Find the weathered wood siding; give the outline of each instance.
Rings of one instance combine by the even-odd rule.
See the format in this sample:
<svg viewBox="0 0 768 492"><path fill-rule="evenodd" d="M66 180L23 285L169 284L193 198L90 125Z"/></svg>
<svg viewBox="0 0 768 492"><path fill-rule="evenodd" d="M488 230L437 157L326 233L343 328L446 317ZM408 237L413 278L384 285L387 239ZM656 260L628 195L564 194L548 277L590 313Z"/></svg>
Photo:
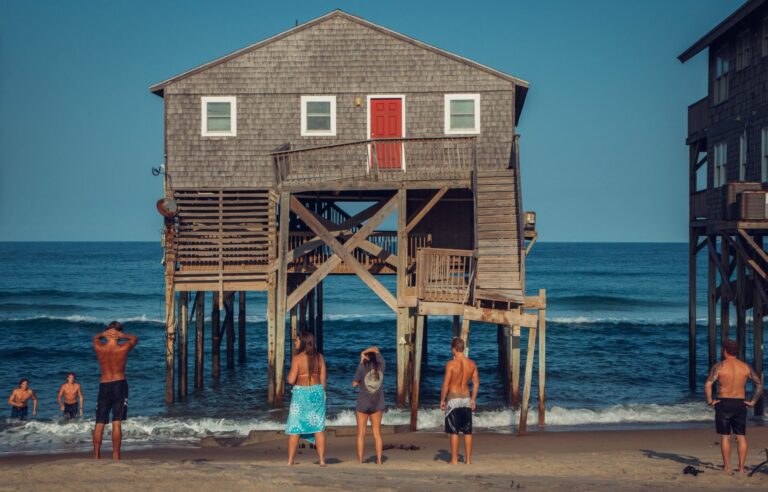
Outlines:
<svg viewBox="0 0 768 492"><path fill-rule="evenodd" d="M297 148L367 139L367 94L405 94L406 137L444 135L444 93L481 93L481 133L478 137L478 164L484 167L507 167L509 159L515 119L515 86L513 82L378 31L341 16L334 16L320 23L165 86L164 96L167 100L167 168L171 187L268 187L274 184L274 168L268 153L287 143ZM300 95L337 95L337 135L333 137L300 137ZM201 137L201 96L237 96L237 137ZM355 97L363 98L363 106L355 107Z"/></svg>

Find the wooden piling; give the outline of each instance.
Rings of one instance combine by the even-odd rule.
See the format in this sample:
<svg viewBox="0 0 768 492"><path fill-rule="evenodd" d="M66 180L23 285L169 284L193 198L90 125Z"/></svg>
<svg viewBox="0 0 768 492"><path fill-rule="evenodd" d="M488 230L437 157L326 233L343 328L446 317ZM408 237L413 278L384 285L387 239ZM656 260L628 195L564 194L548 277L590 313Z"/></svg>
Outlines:
<svg viewBox="0 0 768 492"><path fill-rule="evenodd" d="M455 338L460 336L460 316L458 315L454 315L453 317L453 321L452 325L453 329L453 337Z"/></svg>
<svg viewBox="0 0 768 492"><path fill-rule="evenodd" d="M720 335L721 339L721 350L724 342L728 339L730 326L729 315L729 302L730 302L727 285L730 283L730 278L724 278L721 273L720 293L721 305L721 331ZM729 245L726 235L721 235L721 265L725 272L729 272L730 265L729 264L730 260Z"/></svg>
<svg viewBox="0 0 768 492"><path fill-rule="evenodd" d="M315 289L317 298L316 309L315 332L317 351L321 353L323 352L323 283L321 280Z"/></svg>
<svg viewBox="0 0 768 492"><path fill-rule="evenodd" d="M712 367L716 362L717 358L717 341L716 310L717 306L716 277L716 266L713 258L708 254L707 269L707 292L708 326L708 369ZM708 236L707 241L710 250L714 249L714 241L712 236Z"/></svg>
<svg viewBox="0 0 768 492"><path fill-rule="evenodd" d="M426 366L428 365L428 339L429 327L428 316L422 316L423 320L423 331L421 351L421 360L420 364ZM416 329L418 332L418 318L417 323Z"/></svg>
<svg viewBox="0 0 768 492"><path fill-rule="evenodd" d="M506 378L507 367L506 358L506 350L507 346L506 337L506 333L507 329L505 325L501 324L497 324L497 343L498 355L497 360L498 368L498 372L503 382Z"/></svg>
<svg viewBox="0 0 768 492"><path fill-rule="evenodd" d="M166 332L166 365L165 398L166 403L174 403L174 350L176 331L175 306L175 297L174 274L176 261L174 252L173 244L175 236L175 222L171 219L165 219L164 223L165 273L165 298Z"/></svg>
<svg viewBox="0 0 768 492"><path fill-rule="evenodd" d="M409 362L409 348L411 344L409 329L409 308L404 306L400 305L405 296L406 288L408 261L407 208L407 195L405 189L399 189L397 193L397 253L398 257L397 264L397 299L398 303L396 323L397 351L397 394L396 403L398 407L405 407L407 399L407 369Z"/></svg>
<svg viewBox="0 0 768 492"><path fill-rule="evenodd" d="M217 292L213 292L213 298L211 316L211 354L212 358L211 375L213 379L218 379L220 376L220 372L221 368L220 363L221 334L220 323L220 294Z"/></svg>
<svg viewBox="0 0 768 492"><path fill-rule="evenodd" d="M696 302L696 263L698 234L694 228L690 228L689 243L689 260L688 265L689 293L688 326L689 324L688 343L688 371L689 389L694 390L696 386Z"/></svg>
<svg viewBox="0 0 768 492"><path fill-rule="evenodd" d="M516 325L511 328L509 339L509 365L508 370L510 385L510 404L516 410L519 406L520 365L520 343L521 331L520 326Z"/></svg>
<svg viewBox="0 0 768 492"><path fill-rule="evenodd" d="M735 304L737 321L737 342L739 346L739 352L738 356L740 360L745 361L746 323L746 279L745 260L742 254L743 247L741 248L735 248L734 254L736 257L736 296ZM736 236L735 241L739 242L740 238Z"/></svg>
<svg viewBox="0 0 768 492"><path fill-rule="evenodd" d="M520 411L520 418L517 436L522 436L526 434L527 424L527 420L530 398L533 367L533 363L535 348L537 332L536 328L529 328L528 333L528 343L526 357L524 389L523 394L522 403Z"/></svg>
<svg viewBox="0 0 768 492"><path fill-rule="evenodd" d="M426 316L417 316L415 322L414 358L413 369L413 378L411 386L411 408L410 431L416 431L417 427L420 381L423 349L424 345L425 331L425 321Z"/></svg>
<svg viewBox="0 0 768 492"><path fill-rule="evenodd" d="M267 387L267 399L269 405L275 406L276 392L276 347L277 343L276 334L276 300L277 294L276 273L271 273L268 278L267 301L267 311L266 315L267 321L267 376L268 380Z"/></svg>
<svg viewBox="0 0 768 492"><path fill-rule="evenodd" d="M240 291L238 295L239 306L238 313L238 362L243 364L246 360L246 291Z"/></svg>
<svg viewBox="0 0 768 492"><path fill-rule="evenodd" d="M203 388L204 352L204 337L205 315L205 292L199 290L196 295L196 308L195 319L196 323L195 342L195 373L194 387L197 389Z"/></svg>
<svg viewBox="0 0 768 492"><path fill-rule="evenodd" d="M234 292L227 292L225 295L225 320L226 342L226 365L227 369L233 369L235 364L235 340L234 317Z"/></svg>
<svg viewBox="0 0 768 492"><path fill-rule="evenodd" d="M315 295L316 297L315 289L312 289L307 297L307 329L316 336L316 326L315 303Z"/></svg>
<svg viewBox="0 0 768 492"><path fill-rule="evenodd" d="M307 295L298 303L299 320L298 324L299 332L303 332L308 330L307 319Z"/></svg>
<svg viewBox="0 0 768 492"><path fill-rule="evenodd" d="M464 342L465 346L465 354L469 357L469 347L470 329L470 325L471 321L467 318L463 318L462 320L460 336Z"/></svg>
<svg viewBox="0 0 768 492"><path fill-rule="evenodd" d="M765 306L758 290L763 288L758 275L754 275L753 302L753 368L758 376L764 381L763 354L763 318ZM754 409L754 416L760 416L764 415L764 398L760 398L756 403ZM763 236L755 236L755 240L761 249L763 248Z"/></svg>
<svg viewBox="0 0 768 492"><path fill-rule="evenodd" d="M291 194L284 191L280 193L279 231L278 250L279 255L277 281L276 311L275 346L275 392L274 407L281 407L284 393L285 351L286 308L287 294L288 262L287 254L289 249L289 225Z"/></svg>
<svg viewBox="0 0 768 492"><path fill-rule="evenodd" d="M187 393L187 367L188 339L188 325L189 321L188 304L188 292L184 291L179 294L179 332L177 337L178 347L178 396L179 400L185 400Z"/></svg>
<svg viewBox="0 0 768 492"><path fill-rule="evenodd" d="M538 356L538 426L545 426L545 410L546 396L545 392L546 374L546 308L538 309L538 335L539 339ZM540 288L539 295L542 306L546 306L546 291Z"/></svg>
<svg viewBox="0 0 768 492"><path fill-rule="evenodd" d="M297 312L297 308L295 305L289 312L290 338L291 344L289 347L289 351L291 355L291 361L296 350L292 344L294 339L298 338L300 332L299 329L298 319Z"/></svg>

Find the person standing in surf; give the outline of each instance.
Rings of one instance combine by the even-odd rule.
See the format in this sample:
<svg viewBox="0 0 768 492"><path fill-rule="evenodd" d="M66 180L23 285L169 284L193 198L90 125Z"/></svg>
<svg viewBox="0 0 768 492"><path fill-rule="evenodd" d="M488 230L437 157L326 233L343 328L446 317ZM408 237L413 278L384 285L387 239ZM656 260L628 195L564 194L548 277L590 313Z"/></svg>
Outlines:
<svg viewBox="0 0 768 492"><path fill-rule="evenodd" d="M315 339L312 333L304 331L294 341L294 347L295 351L291 361L291 366L287 379L288 384L293 385L289 414L284 432L289 435L288 442L288 464L292 466L295 462L296 451L300 437L316 445L320 467L325 467L325 437L326 397L326 366L323 356L315 350Z"/></svg>
<svg viewBox="0 0 768 492"><path fill-rule="evenodd" d="M462 338L457 337L452 339L451 348L453 359L447 363L442 388L440 402L440 408L445 411L445 431L450 437L451 459L450 464L458 465L459 433L464 434L465 454L465 464L471 464L472 439L472 414L476 406L476 399L479 388L479 377L476 364L470 359L464 355L465 343ZM469 384L470 380L472 384L472 390L470 396Z"/></svg>
<svg viewBox="0 0 768 492"><path fill-rule="evenodd" d="M75 382L75 374L71 372L67 374L66 382L61 386L57 396L57 401L61 411L66 418L72 419L83 415L83 405L84 399L80 384ZM62 403L62 396L64 400Z"/></svg>
<svg viewBox="0 0 768 492"><path fill-rule="evenodd" d="M739 346L737 342L729 339L724 342L722 352L723 360L712 367L705 385L705 393L708 405L715 408L715 419L716 431L720 436L721 451L723 460L723 472L730 475L732 471L730 463L730 444L731 434L735 434L738 445L739 474L745 474L745 461L748 449L748 445L745 435L746 429L747 407L753 407L762 396L763 390L763 381L748 364L738 360ZM752 381L754 388L752 399L746 401L746 392L745 387L748 380ZM718 399L713 399L713 385L718 382Z"/></svg>
<svg viewBox="0 0 768 492"><path fill-rule="evenodd" d="M24 378L20 380L18 388L14 389L8 399L8 404L12 406L11 417L13 419L24 420L28 417L28 402L31 398L33 402L33 410L32 415L35 416L37 407L37 399L33 390L29 388L29 383L28 379Z"/></svg>
<svg viewBox="0 0 768 492"><path fill-rule="evenodd" d="M119 460L122 434L121 427L122 422L127 418L128 388L125 373L128 354L138 343L138 337L123 333L123 327L119 322L114 321L108 325L106 330L93 337L93 344L101 372L99 391L96 409L96 422L93 434L93 442L94 458L99 460L104 427L110 420L111 411L112 428L113 460ZM124 339L126 343L119 343Z"/></svg>
<svg viewBox="0 0 768 492"><path fill-rule="evenodd" d="M384 401L383 381L385 366L384 360L376 346L372 346L361 352L359 363L352 382L352 387L360 387L356 403L357 439L357 446L358 462L363 464L364 444L368 419L371 423L376 453L376 463L382 465L382 454L383 446L381 434L381 422L385 406Z"/></svg>

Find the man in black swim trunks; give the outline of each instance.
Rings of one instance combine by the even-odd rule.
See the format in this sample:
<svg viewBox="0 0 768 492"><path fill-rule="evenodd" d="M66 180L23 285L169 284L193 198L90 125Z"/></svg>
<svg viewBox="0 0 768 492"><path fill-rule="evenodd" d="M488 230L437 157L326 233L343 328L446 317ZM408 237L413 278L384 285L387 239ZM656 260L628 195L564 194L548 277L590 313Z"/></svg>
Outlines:
<svg viewBox="0 0 768 492"><path fill-rule="evenodd" d="M753 407L762 396L763 388L762 380L748 364L738 360L739 346L734 340L726 340L723 344L723 360L713 366L705 385L705 392L708 405L715 407L715 416L716 430L721 439L721 450L724 464L723 473L732 474L730 462L730 435L735 433L738 444L739 474L745 474L745 463L748 447L745 435L746 427L747 407ZM747 380L751 380L754 386L753 396L751 400L745 401L746 395L745 387ZM713 399L713 384L718 383L718 399Z"/></svg>
<svg viewBox="0 0 768 492"><path fill-rule="evenodd" d="M96 409L96 423L93 435L94 458L99 459L104 427L110 420L111 412L112 426L113 460L120 460L121 432L121 422L127 418L128 386L125 375L125 370L128 352L135 347L138 342L138 338L132 335L124 334L122 325L118 321L113 321L104 332L97 334L93 339L93 343L101 371L100 385ZM126 343L119 343L124 339Z"/></svg>

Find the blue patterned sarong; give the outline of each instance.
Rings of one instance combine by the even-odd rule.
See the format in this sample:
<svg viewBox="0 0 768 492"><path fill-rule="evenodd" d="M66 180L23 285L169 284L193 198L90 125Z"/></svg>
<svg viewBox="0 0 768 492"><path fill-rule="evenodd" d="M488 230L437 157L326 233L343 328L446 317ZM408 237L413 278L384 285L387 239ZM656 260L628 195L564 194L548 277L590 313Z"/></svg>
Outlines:
<svg viewBox="0 0 768 492"><path fill-rule="evenodd" d="M289 414L285 428L285 433L291 435L299 434L301 438L313 443L315 442L314 433L321 432L325 430L326 402L326 395L322 385L314 385L310 386L293 386Z"/></svg>

